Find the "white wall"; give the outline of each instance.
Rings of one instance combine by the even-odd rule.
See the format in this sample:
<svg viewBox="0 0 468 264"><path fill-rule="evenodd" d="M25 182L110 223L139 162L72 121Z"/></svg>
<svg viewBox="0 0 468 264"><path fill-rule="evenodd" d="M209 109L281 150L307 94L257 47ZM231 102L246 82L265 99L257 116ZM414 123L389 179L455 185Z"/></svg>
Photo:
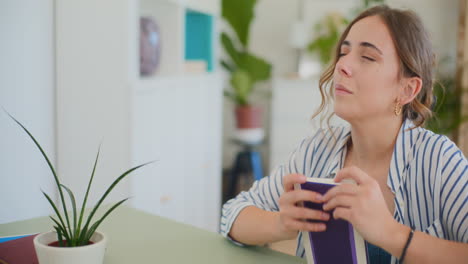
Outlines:
<svg viewBox="0 0 468 264"><path fill-rule="evenodd" d="M84 195L98 147L102 141L102 146L100 160L94 180L89 204L94 204L116 177L130 168L130 149L129 120L130 110L128 61L129 57L127 53L129 41L128 1L66 0L68 1L57 1L56 16L57 84L57 154L60 173L63 177L65 183L69 184L79 200ZM128 179L121 182L111 194L108 201L122 199L130 195L130 183Z"/></svg>
<svg viewBox="0 0 468 264"><path fill-rule="evenodd" d="M53 0L1 0L0 5L0 104L24 124L33 134L54 162L55 158L54 77L53 26ZM52 210L40 191L42 189L55 199L55 189L52 175L40 153L28 137L4 112L0 111L0 223L4 223L49 214Z"/></svg>

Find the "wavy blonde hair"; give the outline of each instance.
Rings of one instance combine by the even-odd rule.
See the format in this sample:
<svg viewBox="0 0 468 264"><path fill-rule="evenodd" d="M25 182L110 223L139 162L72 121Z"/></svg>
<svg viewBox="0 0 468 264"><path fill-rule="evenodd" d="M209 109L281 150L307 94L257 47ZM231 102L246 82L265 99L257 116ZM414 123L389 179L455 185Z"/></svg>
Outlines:
<svg viewBox="0 0 468 264"><path fill-rule="evenodd" d="M393 40L399 60L400 64L399 78L403 77L419 77L422 81L422 87L420 92L412 102L403 106L402 113L404 119L412 120L416 127L424 126L425 122L432 116L432 112L431 108L433 101L433 71L435 59L429 35L418 15L412 11L395 9L389 7L385 5L380 5L364 11L349 24L342 34L338 42L333 55L333 59L331 63L320 76L319 87L322 99L321 104L311 118L316 117L327 110L333 100L333 76L340 52L341 45L347 36L352 26L361 19L372 16L379 16L387 26ZM322 115L320 119L321 125L326 118L328 127L330 128L330 120L335 113L333 112L326 117Z"/></svg>

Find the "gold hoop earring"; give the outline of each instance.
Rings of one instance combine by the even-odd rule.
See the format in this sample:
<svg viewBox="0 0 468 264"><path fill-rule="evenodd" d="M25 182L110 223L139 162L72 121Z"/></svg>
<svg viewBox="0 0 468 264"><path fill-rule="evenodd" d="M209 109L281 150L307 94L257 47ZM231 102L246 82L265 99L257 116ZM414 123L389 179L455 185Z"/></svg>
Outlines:
<svg viewBox="0 0 468 264"><path fill-rule="evenodd" d="M396 102L396 104L394 110L395 115L398 116L401 114L402 108L402 107L399 102Z"/></svg>

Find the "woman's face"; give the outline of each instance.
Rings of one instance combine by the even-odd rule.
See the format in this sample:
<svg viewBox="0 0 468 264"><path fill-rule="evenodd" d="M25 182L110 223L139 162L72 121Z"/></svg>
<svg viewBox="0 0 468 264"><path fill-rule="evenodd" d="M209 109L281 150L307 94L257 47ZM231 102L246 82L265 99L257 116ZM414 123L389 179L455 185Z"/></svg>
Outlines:
<svg viewBox="0 0 468 264"><path fill-rule="evenodd" d="M381 19L377 16L371 16L358 21L352 27L340 48L340 56L335 68L333 77L335 101L335 112L338 116L351 123L359 121L373 120L383 118L395 117L394 112L395 103L402 85L399 79L399 61L393 41L387 27Z"/></svg>

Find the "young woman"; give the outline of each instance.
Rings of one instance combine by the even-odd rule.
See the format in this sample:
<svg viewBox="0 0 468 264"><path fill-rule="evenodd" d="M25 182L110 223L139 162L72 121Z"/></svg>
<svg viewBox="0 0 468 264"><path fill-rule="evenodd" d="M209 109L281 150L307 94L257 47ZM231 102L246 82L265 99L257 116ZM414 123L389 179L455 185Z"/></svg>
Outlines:
<svg viewBox="0 0 468 264"><path fill-rule="evenodd" d="M435 134L421 127L431 115L434 55L427 33L416 13L380 6L364 11L345 30L337 46L336 57L330 68L321 76L320 87L322 95L322 104L319 111L325 110L327 104L334 102L334 113L348 122L351 126L322 129L312 137L304 139L291 156L288 163L276 169L272 175L254 183L249 192L243 192L223 206L220 232L227 237L242 244L257 245L298 237L297 256L305 257L300 230L318 232L326 230L326 224L310 223L304 219L328 220L332 217L344 219L350 222L370 245L372 263L421 263L468 263L468 162L459 149L447 137ZM336 172L335 182L340 182L345 179L353 179L357 184L343 184L333 188L323 196L310 191L294 190L293 184L306 182L306 177L326 177ZM323 204L324 211L316 211L296 206L301 201L311 201Z"/></svg>

